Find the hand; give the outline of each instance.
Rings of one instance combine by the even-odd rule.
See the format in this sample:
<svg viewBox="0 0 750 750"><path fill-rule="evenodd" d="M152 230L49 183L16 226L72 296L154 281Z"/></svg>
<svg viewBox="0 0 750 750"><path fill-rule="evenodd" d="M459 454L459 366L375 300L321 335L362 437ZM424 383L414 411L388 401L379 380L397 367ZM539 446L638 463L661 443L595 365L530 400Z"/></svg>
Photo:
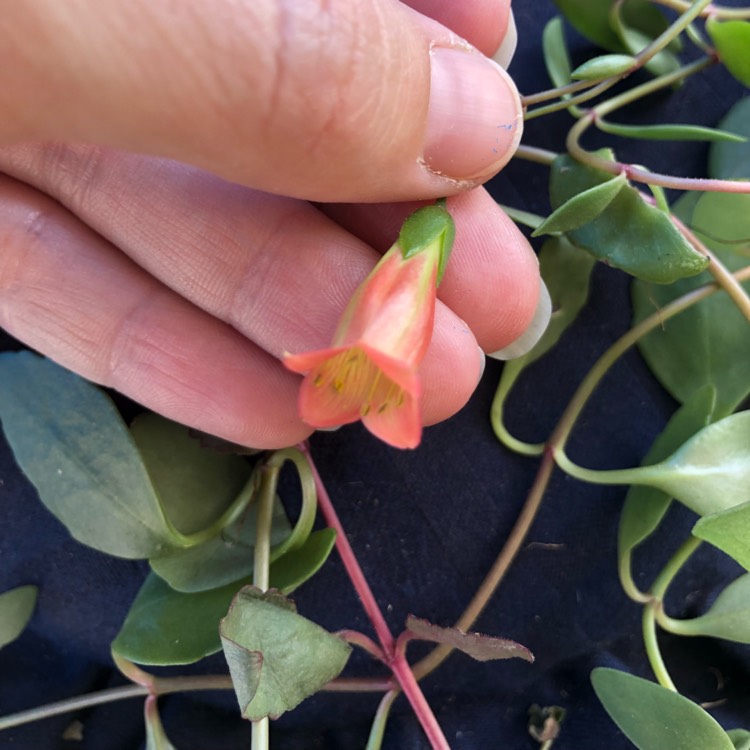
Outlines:
<svg viewBox="0 0 750 750"><path fill-rule="evenodd" d="M459 233L440 296L433 339L422 368L425 424L445 419L465 404L480 377L485 351L499 350L521 335L533 317L540 291L536 259L523 237L479 185L507 163L520 137L522 118L517 92L505 73L455 36L459 34L488 55L500 46L509 24L509 0L410 0L411 8L392 0L211 0L150 0L145 2L29 0L6 7L0 29L4 60L0 75L0 237L0 324L13 335L87 378L117 389L165 416L228 439L258 447L289 446L311 432L296 415L298 377L281 367L280 355L326 346L349 296L394 238L413 201L447 196Z"/></svg>

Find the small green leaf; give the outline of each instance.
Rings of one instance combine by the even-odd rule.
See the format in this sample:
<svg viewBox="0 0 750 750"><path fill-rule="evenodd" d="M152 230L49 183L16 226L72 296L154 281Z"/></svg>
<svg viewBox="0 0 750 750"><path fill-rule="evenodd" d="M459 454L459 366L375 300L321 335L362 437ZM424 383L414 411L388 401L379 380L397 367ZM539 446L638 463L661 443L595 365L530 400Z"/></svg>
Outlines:
<svg viewBox="0 0 750 750"><path fill-rule="evenodd" d="M28 585L12 589L0 594L0 649L18 638L28 623L33 613L37 600L38 590L36 586Z"/></svg>
<svg viewBox="0 0 750 750"><path fill-rule="evenodd" d="M734 744L735 750L750 750L750 732L743 729L734 729L728 730L727 734Z"/></svg>
<svg viewBox="0 0 750 750"><path fill-rule="evenodd" d="M570 198L554 210L537 229L532 232L532 237L555 232L568 232L592 221L604 211L627 183L627 178L623 172L606 181L589 188Z"/></svg>
<svg viewBox="0 0 750 750"><path fill-rule="evenodd" d="M565 41L562 18L554 16L545 26L542 37L542 47L546 69L553 84L557 87L565 86L571 82L571 64Z"/></svg>
<svg viewBox="0 0 750 750"><path fill-rule="evenodd" d="M618 537L618 555L622 563L623 557L630 555L632 549L644 541L659 525L671 502L671 496L662 490L653 487L633 485L629 489L620 519ZM691 397L673 416L661 434L657 437L643 461L643 465L652 465L667 458L677 450L688 440L711 421L716 399L715 387L709 384L694 393Z"/></svg>
<svg viewBox="0 0 750 750"><path fill-rule="evenodd" d="M6 435L19 465L35 486L43 503L65 525L72 536L82 543L113 555L128 558L143 558L155 555L174 544L175 535L165 518L145 467L127 428L110 400L99 388L57 365L28 352L0 354L0 413Z"/></svg>
<svg viewBox="0 0 750 750"><path fill-rule="evenodd" d="M709 515L733 508L750 501L750 411L731 415L705 427L691 438L667 460L655 465L634 470L646 478L643 482L669 493L699 515Z"/></svg>
<svg viewBox="0 0 750 750"><path fill-rule="evenodd" d="M137 595L119 633L111 645L114 652L137 664L166 666L193 663L221 649L218 626L241 582L233 583L223 587L195 594L187 594L174 591L169 585L152 572L147 578Z"/></svg>
<svg viewBox="0 0 750 750"><path fill-rule="evenodd" d="M697 522L692 531L693 535L710 543L730 556L746 569L750 571L750 501L737 506L703 517Z"/></svg>
<svg viewBox="0 0 750 750"><path fill-rule="evenodd" d="M613 123L598 117L594 124L602 131L611 134L632 139L682 141L704 141L741 143L745 141L745 137L723 130L700 126L676 124L642 125L628 125Z"/></svg>
<svg viewBox="0 0 750 750"><path fill-rule="evenodd" d="M636 62L635 58L629 55L617 54L610 54L592 58L575 69L571 74L571 78L575 80L594 80L612 77L628 71Z"/></svg>
<svg viewBox="0 0 750 750"><path fill-rule="evenodd" d="M734 750L732 743L720 725L702 708L678 693L637 677L613 669L597 668L592 672L591 679L595 692L609 715L633 744L641 750Z"/></svg>
<svg viewBox="0 0 750 750"><path fill-rule="evenodd" d="M222 643L243 716L253 721L266 717L277 718L320 689L342 671L351 653L351 648L346 642L296 613L294 604L277 592L262 592L251 585L242 589L234 599L228 613L221 623Z"/></svg>
<svg viewBox="0 0 750 750"><path fill-rule="evenodd" d="M669 631L682 635L697 636L704 635L746 644L750 644L750 573L746 573L730 583L720 594L707 612L697 618L677 620L669 618Z"/></svg>
<svg viewBox="0 0 750 750"><path fill-rule="evenodd" d="M709 152L708 167L708 175L713 178L724 179L750 179L750 140L743 143L717 143L712 145ZM745 97L737 101L717 126L722 130L735 133L746 138L750 139L750 97Z"/></svg>
<svg viewBox="0 0 750 750"><path fill-rule="evenodd" d="M215 523L244 487L251 474L251 467L239 456L229 453L223 453L202 447L199 441L191 436L188 428L155 414L145 414L136 418L131 425L130 430L159 498L164 513L177 530L187 535L201 531Z"/></svg>
<svg viewBox="0 0 750 750"><path fill-rule="evenodd" d="M662 284L670 283L682 277L697 274L707 266L707 259L694 250L662 211L646 203L632 186L625 185L601 214L594 220L567 233L572 242L585 249L604 262L624 270L642 279ZM553 162L550 179L550 196L552 205L555 209L582 192L612 179L610 174L580 163L565 154ZM607 148L596 152L599 157L614 160L612 152Z"/></svg>
<svg viewBox="0 0 750 750"><path fill-rule="evenodd" d="M531 652L525 647L511 640L486 635L478 633L466 633L456 628L444 628L410 615L407 619L406 626L407 630L414 635L416 639L448 645L478 661L503 660L513 658L519 658L532 663L534 658Z"/></svg>
<svg viewBox="0 0 750 750"><path fill-rule="evenodd" d="M730 413L750 394L750 339L747 321L726 294L717 293L661 325L639 341L638 346L650 369L674 398L683 403L698 389L707 384L713 384L717 391L716 414L722 416ZM634 324L639 322L671 301L710 281L708 273L688 279L681 280L668 286L657 286L637 281L632 286ZM713 252L731 272L745 265L746 261L735 254L716 247ZM691 206L682 199L674 207L675 213L679 215Z"/></svg>
<svg viewBox="0 0 750 750"><path fill-rule="evenodd" d="M722 63L731 74L745 86L750 86L750 22L739 20L720 21L715 18L710 18L706 23L706 29L713 42Z"/></svg>
<svg viewBox="0 0 750 750"><path fill-rule="evenodd" d="M245 516L213 538L203 543L183 549L177 549L164 556L153 558L149 561L153 571L167 582L173 589L186 593L195 593L219 587L252 575L256 534L257 503L246 510ZM274 507L271 532L271 544L277 545L290 535L291 528L283 507L277 497Z"/></svg>
<svg viewBox="0 0 750 750"><path fill-rule="evenodd" d="M176 750L166 735L159 715L156 696L151 695L146 698L144 709L144 716L146 731L146 750Z"/></svg>

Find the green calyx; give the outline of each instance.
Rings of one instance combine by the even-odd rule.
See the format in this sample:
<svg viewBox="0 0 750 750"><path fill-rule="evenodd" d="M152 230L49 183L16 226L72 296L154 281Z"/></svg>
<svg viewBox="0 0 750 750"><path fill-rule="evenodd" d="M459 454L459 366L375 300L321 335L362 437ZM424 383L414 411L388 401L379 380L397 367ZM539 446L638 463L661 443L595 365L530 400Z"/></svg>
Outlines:
<svg viewBox="0 0 750 750"><path fill-rule="evenodd" d="M403 224L397 241L404 258L407 259L425 250L438 251L438 259L437 283L439 284L443 276L453 244L455 233L455 226L451 216L445 207L445 199L435 204L422 207L407 217Z"/></svg>

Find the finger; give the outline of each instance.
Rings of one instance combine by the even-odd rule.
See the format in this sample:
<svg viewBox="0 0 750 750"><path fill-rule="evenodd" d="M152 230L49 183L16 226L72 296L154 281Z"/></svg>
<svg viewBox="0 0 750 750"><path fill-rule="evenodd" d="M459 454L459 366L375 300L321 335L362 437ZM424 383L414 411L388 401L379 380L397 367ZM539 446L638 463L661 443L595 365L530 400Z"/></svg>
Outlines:
<svg viewBox="0 0 750 750"><path fill-rule="evenodd" d="M447 205L456 225L456 237L446 273L439 289L439 298L467 323L485 352L494 352L507 346L521 336L531 323L537 307L540 291L538 261L529 243L513 222L482 187L450 199ZM418 204L353 205L329 204L320 207L325 213L374 248L383 251L391 244L405 218Z"/></svg>
<svg viewBox="0 0 750 750"><path fill-rule="evenodd" d="M507 162L520 137L523 116L517 91L505 72L446 28L394 0L331 0L324 9L317 0L288 0L148 2L29 0L4 7L0 36L4 61L0 71L0 143L54 138L113 145L128 150L174 158L200 166L226 178L275 193L326 201L375 201L426 198L454 193L488 178ZM467 7L480 8L486 3L466 0Z"/></svg>
<svg viewBox="0 0 750 750"><path fill-rule="evenodd" d="M3 238L3 252L0 256L0 325L9 332L69 368L98 383L111 386L172 419L246 445L268 448L290 445L310 433L296 415L297 378L283 371L276 360L230 327L193 306L163 286L50 199L10 179L0 177L0 234Z"/></svg>
<svg viewBox="0 0 750 750"><path fill-rule="evenodd" d="M112 153L101 155L98 164L83 147L87 156L77 165L90 180L84 190L75 173L74 149L56 149L57 161L47 159L36 175L60 201L76 205L78 214L155 276L163 278L177 294L186 297L210 316L221 318L274 356L327 346L347 300L378 258L374 251L326 219L310 205L258 193L173 162ZM482 366L476 341L462 321L441 304L437 312L433 340L421 371L424 389L423 413L426 424L445 419L463 406L476 386ZM58 281L56 288L63 296L66 288L97 279L69 260L66 268L50 272ZM170 344L183 346L185 359L192 359L193 333ZM38 347L53 355L61 345L52 335ZM116 289L125 284L116 264L112 264L110 284ZM105 307L109 291L95 290L90 293ZM74 306L75 300L55 299L63 307ZM24 322L12 330L23 339ZM100 381L90 370L69 365ZM32 332L33 321L25 320L26 330ZM85 314L76 325L85 330ZM194 425L189 418L172 417ZM127 393L143 401L132 389ZM23 290L22 281L13 284Z"/></svg>

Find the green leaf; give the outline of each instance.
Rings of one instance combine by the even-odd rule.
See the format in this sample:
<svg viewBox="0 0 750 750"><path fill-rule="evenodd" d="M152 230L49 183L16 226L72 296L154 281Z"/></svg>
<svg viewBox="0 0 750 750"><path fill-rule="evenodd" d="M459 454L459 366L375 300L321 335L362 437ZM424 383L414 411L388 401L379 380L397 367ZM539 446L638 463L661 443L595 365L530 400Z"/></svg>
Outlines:
<svg viewBox="0 0 750 750"><path fill-rule="evenodd" d="M312 532L302 546L286 553L280 558L271 564L270 573L270 583L272 587L278 589L287 594L292 592L316 573L322 566L329 556L334 546L336 538L335 530L328 528Z"/></svg>
<svg viewBox="0 0 750 750"><path fill-rule="evenodd" d="M669 631L682 635L697 636L704 635L746 644L750 644L750 573L746 573L730 583L719 595L709 610L704 614L695 618L678 620L669 618Z"/></svg>
<svg viewBox="0 0 750 750"><path fill-rule="evenodd" d="M592 221L604 211L627 183L627 179L624 173L620 174L606 181L589 188L565 201L562 205L558 206L532 234L532 237L555 232L568 232Z"/></svg>
<svg viewBox="0 0 750 750"><path fill-rule="evenodd" d="M511 640L486 635L478 633L466 633L456 628L446 628L435 625L427 621L410 615L407 619L406 626L407 630L414 635L415 639L448 645L452 648L456 649L478 661L503 660L513 658L519 658L532 663L534 658L531 652L525 647Z"/></svg>
<svg viewBox="0 0 750 750"><path fill-rule="evenodd" d="M750 179L750 139L742 143L718 143L711 146L708 161L708 175L713 178L724 179ZM717 126L724 131L733 132L746 138L750 138L750 97L746 97L739 100L729 111Z"/></svg>
<svg viewBox="0 0 750 750"><path fill-rule="evenodd" d="M37 600L38 590L36 586L28 585L12 589L0 594L0 649L18 638L28 623L33 613Z"/></svg>
<svg viewBox="0 0 750 750"><path fill-rule="evenodd" d="M587 38L602 48L618 53L628 51L612 26L611 16L612 0L554 0L555 4L575 28ZM653 39L668 27L668 22L662 13L646 0L631 0L623 5L623 17L629 28L639 31ZM680 42L676 42L671 48L678 49Z"/></svg>
<svg viewBox="0 0 750 750"><path fill-rule="evenodd" d="M592 672L591 679L596 694L610 716L627 737L640 750L734 750L732 743L720 725L703 709L680 694L640 678L613 669L597 668Z"/></svg>
<svg viewBox="0 0 750 750"><path fill-rule="evenodd" d="M146 731L146 750L176 750L167 737L165 732L159 715L156 696L152 695L146 698L144 709L144 716Z"/></svg>
<svg viewBox="0 0 750 750"><path fill-rule="evenodd" d="M546 24L542 36L542 47L546 69L553 84L557 87L565 86L571 82L571 64L565 41L562 18L556 16Z"/></svg>
<svg viewBox="0 0 750 750"><path fill-rule="evenodd" d="M575 320L588 299L591 273L594 266L594 260L591 255L576 247L563 236L549 239L543 244L539 254L540 272L549 292L552 303L552 314L547 328L539 341L527 354L506 363L504 370L508 367L521 368L540 358L556 344L562 335Z"/></svg>
<svg viewBox="0 0 750 750"><path fill-rule="evenodd" d="M743 729L734 729L728 730L727 734L734 744L735 750L750 750L750 732Z"/></svg>
<svg viewBox="0 0 750 750"><path fill-rule="evenodd" d="M636 55L642 52L654 39L660 32L654 33L643 28L638 17L631 14L626 17L624 10L626 6L614 4L610 16L610 21L619 39L630 54ZM646 63L645 68L655 76L664 75L678 70L680 66L679 59L668 49L664 49L659 52Z"/></svg>
<svg viewBox="0 0 750 750"><path fill-rule="evenodd" d="M702 518L697 522L692 531L693 535L706 541L723 551L739 563L746 569L750 571L750 501L737 506Z"/></svg>
<svg viewBox="0 0 750 750"><path fill-rule="evenodd" d="M713 42L722 63L731 74L745 86L750 86L750 22L739 20L720 21L715 18L710 18L706 23L706 29Z"/></svg>
<svg viewBox="0 0 750 750"><path fill-rule="evenodd" d="M223 587L195 594L187 594L174 591L169 585L152 572L147 578L136 597L121 629L112 644L113 651L129 660L139 664L164 666L193 663L221 649L218 626L241 583L233 583Z"/></svg>
<svg viewBox="0 0 750 750"><path fill-rule="evenodd" d="M713 384L717 391L716 414L721 416L731 413L750 394L750 339L747 321L726 294L718 293L667 321L640 340L638 346L652 372L675 399L683 403L697 390L707 384ZM673 300L706 283L710 283L711 277L706 273L690 279L681 280L668 286L656 286L638 281L631 286L635 324ZM717 248L713 252L731 272L741 268L747 262L735 254ZM689 204L680 200L673 210L679 215Z"/></svg>
<svg viewBox="0 0 750 750"><path fill-rule="evenodd" d="M708 515L733 508L750 500L750 410L731 415L705 427L691 438L667 460L655 465L634 470L647 477L646 482L671 494L692 510L700 515Z"/></svg>
<svg viewBox="0 0 750 750"><path fill-rule="evenodd" d="M618 555L622 564L624 557L629 557L631 550L644 541L658 526L665 514L671 502L671 496L662 490L653 487L633 485L629 489L620 519L618 535ZM687 402L674 414L661 434L657 437L643 461L643 465L650 465L665 460L701 429L710 423L715 405L716 395L715 388L709 384L695 392Z"/></svg>
<svg viewBox="0 0 750 750"><path fill-rule="evenodd" d="M220 587L196 593L185 593L174 590L156 574L150 573L134 601L120 631L112 644L112 649L126 659L140 664L157 665L189 664L220 650L219 623L239 588L252 583L251 575ZM310 534L302 546L288 552L270 565L270 585L288 595L318 571L332 550L335 540L335 530L325 529Z"/></svg>
<svg viewBox="0 0 750 750"><path fill-rule="evenodd" d="M593 80L606 78L618 75L627 71L636 63L635 58L629 55L617 54L609 54L592 58L575 69L571 74L571 78L575 80Z"/></svg>
<svg viewBox="0 0 750 750"><path fill-rule="evenodd" d="M177 530L187 535L202 531L217 521L242 490L251 475L251 467L239 456L203 448L199 441L190 436L188 428L155 414L145 414L136 418L131 425L130 430L160 501L164 513Z"/></svg>
<svg viewBox="0 0 750 750"><path fill-rule="evenodd" d="M641 125L628 125L613 123L598 117L594 124L602 131L611 134L634 139L680 141L710 141L717 142L721 141L737 143L746 141L744 137L728 131L700 126L677 124Z"/></svg>
<svg viewBox="0 0 750 750"><path fill-rule="evenodd" d="M585 249L604 262L624 270L640 278L657 283L670 283L682 277L697 274L707 266L707 260L690 246L662 211L646 203L632 186L625 185L597 219L567 233L573 243ZM582 192L612 179L610 174L580 163L565 154L555 159L551 169L550 196L552 205L555 209ZM607 148L596 152L599 157L614 160L612 152Z"/></svg>
<svg viewBox="0 0 750 750"><path fill-rule="evenodd" d="M431 247L437 248L439 255L437 278L437 283L440 283L451 252L455 236L455 224L449 212L441 205L435 204L421 207L407 217L402 226L396 243L400 246L404 258L407 259Z"/></svg>
<svg viewBox="0 0 750 750"><path fill-rule="evenodd" d="M194 593L220 587L251 575L253 568L253 560L256 535L257 503L246 510L245 516L206 542L183 549L174 550L167 555L151 559L150 564L153 571L162 578L175 590L187 593ZM277 497L274 507L271 532L271 544L277 545L290 535L291 528L283 507Z"/></svg>
<svg viewBox="0 0 750 750"><path fill-rule="evenodd" d="M175 536L165 518L147 472L129 432L109 398L97 387L53 363L28 352L0 354L0 413L6 435L19 465L35 486L43 503L63 523L74 538L90 547L124 558L143 558L155 555L175 543Z"/></svg>
<svg viewBox="0 0 750 750"><path fill-rule="evenodd" d="M694 230L704 242L714 250L742 254L746 259L750 251L750 194L739 194L719 192L707 192L695 204L692 220Z"/></svg>
<svg viewBox="0 0 750 750"><path fill-rule="evenodd" d="M222 644L243 716L253 721L266 717L277 718L320 689L342 671L351 653L351 647L340 638L327 632L314 623L297 614L294 604L277 592L263 592L249 585L238 592L228 613L221 623Z"/></svg>

